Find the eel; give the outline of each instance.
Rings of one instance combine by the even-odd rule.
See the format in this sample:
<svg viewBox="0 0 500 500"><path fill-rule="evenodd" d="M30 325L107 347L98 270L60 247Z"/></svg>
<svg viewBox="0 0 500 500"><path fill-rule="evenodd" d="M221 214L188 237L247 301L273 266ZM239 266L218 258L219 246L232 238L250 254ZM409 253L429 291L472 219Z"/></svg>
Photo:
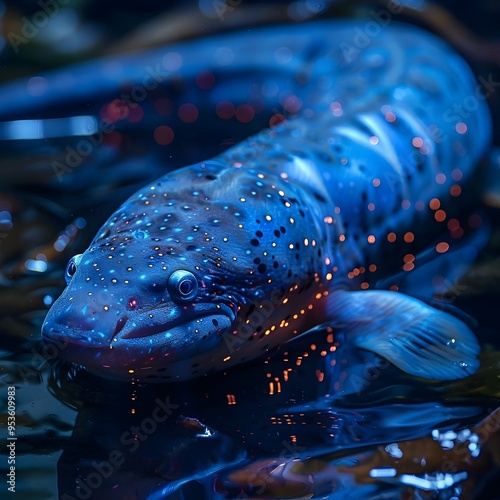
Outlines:
<svg viewBox="0 0 500 500"><path fill-rule="evenodd" d="M132 195L104 223L87 250L71 259L66 269L67 287L50 308L42 327L43 341L55 347L62 358L81 364L95 374L116 379L156 382L188 380L259 358L296 337L322 328L347 333L357 347L374 351L408 373L430 379L448 380L466 377L477 370L480 347L468 321L445 307L435 307L436 275L445 284L465 270L486 238L485 224L477 214L464 223L455 214L491 148L492 122L486 101L488 81L477 80L464 60L445 42L418 27L393 22L384 27L373 20L333 20L257 29L188 42L112 61L117 74L111 74L109 60L95 61L73 70L86 83L65 91L70 101L83 103L98 90L113 103L122 82L147 80L153 90L182 76L185 94L204 110L214 108L216 102L248 102L245 113L274 112L270 126L211 158L169 172ZM72 72L49 74L43 104L63 112L59 94ZM204 93L186 82L203 69L222 84ZM196 128L202 134L221 123L235 124L226 118ZM150 106L150 100L127 103L128 109ZM7 111L19 110L19 97L11 105L5 100ZM33 113L32 103L26 102L23 118ZM158 117L154 127L169 120Z"/></svg>

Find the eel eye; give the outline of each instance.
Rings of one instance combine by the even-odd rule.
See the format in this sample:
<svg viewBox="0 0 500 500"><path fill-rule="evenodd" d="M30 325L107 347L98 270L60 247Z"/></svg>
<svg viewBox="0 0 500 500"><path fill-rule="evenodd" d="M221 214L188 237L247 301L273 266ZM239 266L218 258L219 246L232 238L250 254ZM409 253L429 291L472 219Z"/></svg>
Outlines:
<svg viewBox="0 0 500 500"><path fill-rule="evenodd" d="M67 285L70 282L77 269L77 267L82 257L82 254L77 254L70 259L66 267L65 274L65 278Z"/></svg>
<svg viewBox="0 0 500 500"><path fill-rule="evenodd" d="M196 277L191 272L184 270L175 270L170 276L168 280L167 287L169 293L173 300L180 301L188 301L193 299L196 297L198 290L198 282Z"/></svg>

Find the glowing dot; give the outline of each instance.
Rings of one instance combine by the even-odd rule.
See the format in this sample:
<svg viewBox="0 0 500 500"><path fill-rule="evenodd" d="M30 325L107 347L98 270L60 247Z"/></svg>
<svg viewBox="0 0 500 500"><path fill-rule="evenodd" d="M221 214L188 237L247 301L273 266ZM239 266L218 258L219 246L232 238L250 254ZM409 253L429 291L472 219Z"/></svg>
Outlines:
<svg viewBox="0 0 500 500"><path fill-rule="evenodd" d="M154 138L157 143L161 145L168 145L173 141L174 137L174 132L169 126L163 125L156 128L154 132Z"/></svg>
<svg viewBox="0 0 500 500"><path fill-rule="evenodd" d="M208 71L202 71L196 75L195 80L196 83L199 88L204 89L209 89L213 87L215 83L215 78L212 72Z"/></svg>
<svg viewBox="0 0 500 500"><path fill-rule="evenodd" d="M465 134L467 131L467 125L463 122L458 122L455 127L456 130L458 134Z"/></svg>
<svg viewBox="0 0 500 500"><path fill-rule="evenodd" d="M369 235L367 239L368 243L372 244L375 243L376 239L374 235Z"/></svg>
<svg viewBox="0 0 500 500"><path fill-rule="evenodd" d="M362 282L364 283L360 283L362 284L360 285L362 289L368 289L369 287L369 283L367 282Z"/></svg>
<svg viewBox="0 0 500 500"><path fill-rule="evenodd" d="M441 222L443 222L446 218L446 212L443 210L437 210L434 216L436 221Z"/></svg>
<svg viewBox="0 0 500 500"><path fill-rule="evenodd" d="M219 118L226 120L233 118L235 111L234 105L231 102L227 101L220 101L216 106L216 113Z"/></svg>
<svg viewBox="0 0 500 500"><path fill-rule="evenodd" d="M302 106L302 101L299 97L294 95L291 95L287 97L286 98L283 105L284 109L289 113L294 114L298 113L301 110Z"/></svg>
<svg viewBox="0 0 500 500"><path fill-rule="evenodd" d="M436 251L439 253L443 253L447 252L449 248L449 244L445 242L441 242L436 245Z"/></svg>
<svg viewBox="0 0 500 500"><path fill-rule="evenodd" d="M415 266L414 263L405 263L403 267L403 270L407 272L413 270Z"/></svg>
<svg viewBox="0 0 500 500"><path fill-rule="evenodd" d="M424 143L420 149L420 154L421 152L424 156L425 155L429 154L431 150L430 145Z"/></svg>
<svg viewBox="0 0 500 500"><path fill-rule="evenodd" d="M370 143L374 145L378 144L379 142L379 141L378 137L374 136L371 136L369 140Z"/></svg>
<svg viewBox="0 0 500 500"><path fill-rule="evenodd" d="M369 203L368 206L368 210L370 211L374 211L375 209L375 204L373 203Z"/></svg>
<svg viewBox="0 0 500 500"><path fill-rule="evenodd" d="M215 59L218 64L224 66L230 65L234 59L234 53L232 49L226 46L220 46L215 52ZM210 5L210 14L208 14L208 17L212 17L213 15L217 13L212 5ZM200 9L203 4L204 3L200 2ZM204 14L207 15L205 7Z"/></svg>
<svg viewBox="0 0 500 500"><path fill-rule="evenodd" d="M403 259L405 263L410 263L414 262L415 258L416 257L412 254L406 254Z"/></svg>
<svg viewBox="0 0 500 500"><path fill-rule="evenodd" d="M339 234L339 241L344 242L346 238L345 239L345 235L341 234L340 236Z"/></svg>
<svg viewBox="0 0 500 500"><path fill-rule="evenodd" d="M437 174L435 179L438 184L444 184L446 181L446 176L442 173L438 173L440 174Z"/></svg>
<svg viewBox="0 0 500 500"><path fill-rule="evenodd" d="M410 201L408 200L403 200L401 204L402 208L405 210L409 209L411 205Z"/></svg>
<svg viewBox="0 0 500 500"><path fill-rule="evenodd" d="M377 268L376 264L371 264L369 267L369 271L371 272L375 272L377 269Z"/></svg>
<svg viewBox="0 0 500 500"><path fill-rule="evenodd" d="M387 240L392 243L392 242L396 241L396 234L394 232L390 232L387 236Z"/></svg>
<svg viewBox="0 0 500 500"><path fill-rule="evenodd" d="M434 198L429 201L429 206L432 210L436 210L439 209L441 204L439 199L435 198Z"/></svg>
<svg viewBox="0 0 500 500"><path fill-rule="evenodd" d="M463 174L461 170L457 168L453 170L452 169L451 176L454 181L459 181L463 178Z"/></svg>
<svg viewBox="0 0 500 500"><path fill-rule="evenodd" d="M48 81L44 77L36 76L29 79L27 85L27 90L30 95L35 96L39 96L43 95L46 91L48 87ZM37 30L35 33L39 32Z"/></svg>
<svg viewBox="0 0 500 500"><path fill-rule="evenodd" d="M272 115L269 121L269 125L270 127L274 127L280 124L281 123L286 121L286 117L282 114L278 113L273 115Z"/></svg>
<svg viewBox="0 0 500 500"><path fill-rule="evenodd" d="M287 64L291 61L293 57L293 53L290 49L290 48L285 46L281 46L275 51L274 56L275 59L278 64Z"/></svg>
<svg viewBox="0 0 500 500"><path fill-rule="evenodd" d="M395 114L391 112L387 112L385 115L385 118L387 122L391 123L395 121L396 120L396 116Z"/></svg>
<svg viewBox="0 0 500 500"><path fill-rule="evenodd" d="M246 104L242 104L237 107L235 112L236 118L239 121L243 123L247 123L251 121L254 117L254 110L251 105Z"/></svg>
<svg viewBox="0 0 500 500"><path fill-rule="evenodd" d="M406 243L410 243L414 241L414 234L411 232L406 232L404 236L404 240Z"/></svg>
<svg viewBox="0 0 500 500"><path fill-rule="evenodd" d="M418 137L414 137L412 140L412 145L417 148L419 148L423 145L423 141L422 138Z"/></svg>
<svg viewBox="0 0 500 500"><path fill-rule="evenodd" d="M338 102L335 101L330 104L330 109L333 115L337 117L342 116L343 112L342 105Z"/></svg>
<svg viewBox="0 0 500 500"><path fill-rule="evenodd" d="M379 187L381 183L380 179L378 178L374 178L372 182L373 186L375 187Z"/></svg>
<svg viewBox="0 0 500 500"><path fill-rule="evenodd" d="M462 191L461 187L457 184L455 184L451 186L450 191L451 196L456 197L460 196Z"/></svg>
<svg viewBox="0 0 500 500"><path fill-rule="evenodd" d="M178 115L181 120L188 123L193 123L198 119L199 113L198 108L194 104L190 103L184 103L179 107L178 111Z"/></svg>
<svg viewBox="0 0 500 500"><path fill-rule="evenodd" d="M129 108L129 111L126 117L126 120L132 123L137 123L143 118L144 114L143 108L141 106L137 106L133 108Z"/></svg>
<svg viewBox="0 0 500 500"><path fill-rule="evenodd" d="M328 280L328 281L332 280L333 276L332 273L327 273L326 276L326 280Z"/></svg>
<svg viewBox="0 0 500 500"><path fill-rule="evenodd" d="M130 109L123 100L116 99L101 108L100 113L101 118L104 120L113 122L113 123L121 119L125 119L128 114Z"/></svg>
<svg viewBox="0 0 500 500"><path fill-rule="evenodd" d="M181 67L183 63L183 58L179 53L175 52L168 52L163 56L162 61L164 68L169 71L175 71Z"/></svg>

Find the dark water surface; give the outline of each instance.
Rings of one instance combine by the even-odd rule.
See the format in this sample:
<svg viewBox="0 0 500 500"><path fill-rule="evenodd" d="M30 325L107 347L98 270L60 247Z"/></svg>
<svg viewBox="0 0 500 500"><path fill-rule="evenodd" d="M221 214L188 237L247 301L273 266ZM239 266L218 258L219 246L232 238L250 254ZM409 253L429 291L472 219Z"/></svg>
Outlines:
<svg viewBox="0 0 500 500"><path fill-rule="evenodd" d="M92 376L80 367L57 360L55 349L45 347L40 338L40 326L47 309L64 287L63 273L68 258L84 249L109 214L136 189L170 169L207 158L266 125L276 109L267 117L251 122L224 122L218 128L178 122L181 131L170 144L150 140L131 115L117 134L108 134L100 147L58 177L52 163L63 160L77 143L67 139L0 141L0 415L1 419L0 498L33 499L95 499L180 500L250 498L407 499L500 499L500 416L495 411L500 405L500 342L498 332L500 221L497 208L483 207L492 225L491 241L468 276L444 298L478 321L476 332L483 349L479 373L467 379L453 382L431 382L411 377L371 353L353 348L345 337L321 329L293 341L268 357L220 374L185 383L148 385L118 383ZM16 54L8 46L4 51L11 76L39 71L44 38L35 37ZM94 44L103 44L107 11L88 2L80 13L83 25L74 30L80 37L83 27L96 29ZM495 37L495 6L483 1L470 17L470 27L478 32L478 19L490 19L482 25L484 35ZM4 21L13 34L22 28L12 20L20 12L8 4ZM229 3L226 21L215 18L223 30L242 6ZM15 494L8 490L9 457L15 461ZM121 23L134 25L135 9L121 9ZM144 2L141 22L158 14L151 2ZM498 65L482 61L477 66L498 73ZM15 392L15 430L8 416ZM456 15L467 21L466 11L458 3ZM498 104L498 96L492 95L493 110ZM92 24L89 12L99 11ZM91 47L82 57L99 51ZM59 54L62 63L72 57ZM350 6L342 14L354 15Z"/></svg>

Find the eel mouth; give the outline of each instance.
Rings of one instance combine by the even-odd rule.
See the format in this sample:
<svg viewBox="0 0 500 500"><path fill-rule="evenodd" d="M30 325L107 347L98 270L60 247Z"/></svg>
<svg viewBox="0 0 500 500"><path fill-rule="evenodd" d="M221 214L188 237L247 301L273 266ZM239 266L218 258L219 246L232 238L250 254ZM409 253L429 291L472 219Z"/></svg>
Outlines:
<svg viewBox="0 0 500 500"><path fill-rule="evenodd" d="M58 322L58 315L48 316L42 328L42 336L45 343L57 349L57 356L61 358L84 367L90 372L102 377L120 380L130 380L130 376L147 376L152 374L160 380L181 380L192 378L194 360L210 356L219 351L227 352L227 347L225 343L226 335L234 329L236 315L232 307L225 304L197 303L184 308L173 306L147 311L139 311L135 314L129 311L111 324L98 320L92 323L66 317L67 322Z"/></svg>
<svg viewBox="0 0 500 500"><path fill-rule="evenodd" d="M224 304L198 304L187 310L170 310L167 314L157 313L153 315L153 318L149 318L149 314L145 314L138 318L134 319L124 316L117 322L111 341L116 342L120 340L135 339L154 336L160 334L173 333L180 330L187 329L191 326L197 323L202 324L204 319L210 319L212 323L212 327L227 327L234 322L235 316L231 308Z"/></svg>
<svg viewBox="0 0 500 500"><path fill-rule="evenodd" d="M188 308L170 307L161 308L136 314L122 314L116 323L106 325L98 321L94 324L92 330L85 321L79 322L73 319L70 325L57 321L58 318L47 318L42 328L42 337L46 343L63 343L68 346L93 349L97 348L112 349L131 342L137 348L143 345L149 348L159 343L168 344L170 339L182 338L195 332L203 336L204 334L220 332L229 328L235 320L235 314L230 306L223 304L214 304L198 303Z"/></svg>

